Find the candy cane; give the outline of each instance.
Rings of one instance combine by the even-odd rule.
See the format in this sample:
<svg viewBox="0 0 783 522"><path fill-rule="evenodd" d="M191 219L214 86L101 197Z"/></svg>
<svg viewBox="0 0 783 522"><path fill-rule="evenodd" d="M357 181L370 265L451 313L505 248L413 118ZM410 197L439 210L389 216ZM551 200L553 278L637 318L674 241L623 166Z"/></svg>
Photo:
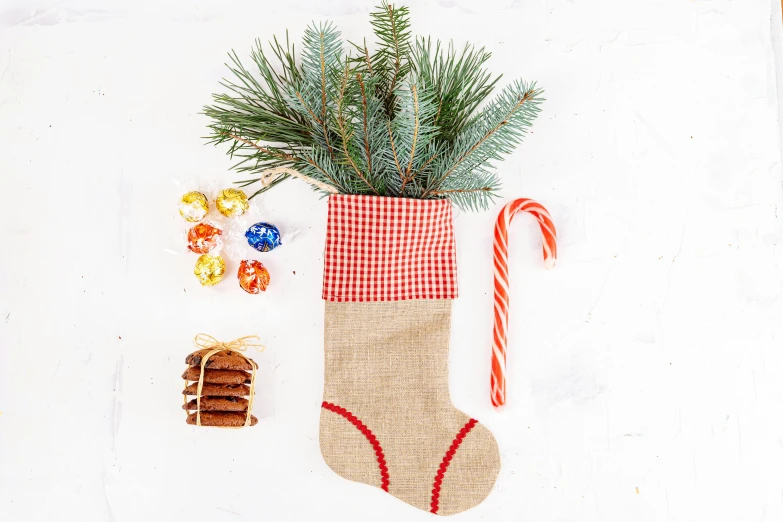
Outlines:
<svg viewBox="0 0 783 522"><path fill-rule="evenodd" d="M503 208L497 219L494 232L494 319L493 344L491 366L491 400L494 407L505 405L506 378L505 373L508 318L508 226L514 216L521 211L528 212L538 220L543 237L543 253L545 265L548 269L554 266L556 258L556 234L555 227L547 210L540 204L530 199L520 198L509 203Z"/></svg>

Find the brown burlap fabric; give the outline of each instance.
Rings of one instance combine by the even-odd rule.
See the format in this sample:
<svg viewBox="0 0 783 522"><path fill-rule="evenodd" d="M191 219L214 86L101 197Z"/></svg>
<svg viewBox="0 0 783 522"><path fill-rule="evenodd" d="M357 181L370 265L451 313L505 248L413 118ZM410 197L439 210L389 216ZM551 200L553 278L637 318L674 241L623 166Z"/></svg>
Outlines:
<svg viewBox="0 0 783 522"><path fill-rule="evenodd" d="M344 478L384 488L393 495L415 507L445 515L461 512L481 502L490 492L500 467L497 443L488 430L452 406L448 388L448 356L451 312L451 299L386 302L325 302L325 388L320 430L321 451L328 465Z"/></svg>

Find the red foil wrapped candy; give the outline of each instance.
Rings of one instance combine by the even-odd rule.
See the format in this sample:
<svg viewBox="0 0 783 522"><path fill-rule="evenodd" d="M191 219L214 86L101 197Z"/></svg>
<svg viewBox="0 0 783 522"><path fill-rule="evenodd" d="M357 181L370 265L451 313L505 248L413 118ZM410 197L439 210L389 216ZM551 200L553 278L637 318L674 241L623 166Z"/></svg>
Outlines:
<svg viewBox="0 0 783 522"><path fill-rule="evenodd" d="M202 254L206 254L221 244L221 240L222 230L207 223L199 223L189 230L187 236L187 245L189 250L195 253Z"/></svg>
<svg viewBox="0 0 783 522"><path fill-rule="evenodd" d="M266 289L270 281L270 274L261 262L254 260L243 260L240 264L238 272L239 285L247 292L251 294L257 294Z"/></svg>

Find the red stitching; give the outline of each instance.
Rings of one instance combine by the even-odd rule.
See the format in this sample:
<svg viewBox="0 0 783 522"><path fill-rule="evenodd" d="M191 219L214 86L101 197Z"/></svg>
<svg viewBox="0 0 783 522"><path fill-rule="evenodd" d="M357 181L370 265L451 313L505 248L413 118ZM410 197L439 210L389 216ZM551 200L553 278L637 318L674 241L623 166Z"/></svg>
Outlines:
<svg viewBox="0 0 783 522"><path fill-rule="evenodd" d="M381 475L381 488L388 493L389 481L389 476L388 469L382 448L378 440L371 430L354 415L346 409L331 403L325 401L321 404L323 408L338 414L347 420L357 428L365 437L372 446L376 455Z"/></svg>
<svg viewBox="0 0 783 522"><path fill-rule="evenodd" d="M458 448L461 444L466 436L478 422L474 419L470 419L459 431L445 455L436 474L433 485L431 505L431 513L436 514L439 508L439 499L441 486L447 469Z"/></svg>

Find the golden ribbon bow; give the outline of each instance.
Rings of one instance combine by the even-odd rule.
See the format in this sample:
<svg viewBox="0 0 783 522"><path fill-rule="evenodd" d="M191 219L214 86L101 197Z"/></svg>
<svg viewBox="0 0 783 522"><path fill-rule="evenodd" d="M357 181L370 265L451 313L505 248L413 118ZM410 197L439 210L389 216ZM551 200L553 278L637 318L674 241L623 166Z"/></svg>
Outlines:
<svg viewBox="0 0 783 522"><path fill-rule="evenodd" d="M249 341L253 339L260 341L260 338L256 335L241 337L231 341L224 343L207 334L199 333L194 337L194 345L199 349L217 349L218 351L225 350L243 352L252 347L261 352L265 351L265 346L258 342Z"/></svg>
<svg viewBox="0 0 783 522"><path fill-rule="evenodd" d="M196 422L197 426L201 426L201 420L200 416L201 410L200 406L206 363L211 356L222 351L236 352L252 365L252 373L250 387L250 393L246 418L244 426L250 426L251 414L255 392L255 381L257 364L243 354L248 348L253 347L259 352L263 352L266 347L259 342L252 342L253 339L260 341L260 338L256 335L241 337L237 339L224 343L207 334L202 333L195 335L194 344L198 349L205 349L210 350L201 358L199 379L197 389L197 411ZM187 396L185 396L185 402L187 405ZM187 379L185 385L187 389Z"/></svg>

